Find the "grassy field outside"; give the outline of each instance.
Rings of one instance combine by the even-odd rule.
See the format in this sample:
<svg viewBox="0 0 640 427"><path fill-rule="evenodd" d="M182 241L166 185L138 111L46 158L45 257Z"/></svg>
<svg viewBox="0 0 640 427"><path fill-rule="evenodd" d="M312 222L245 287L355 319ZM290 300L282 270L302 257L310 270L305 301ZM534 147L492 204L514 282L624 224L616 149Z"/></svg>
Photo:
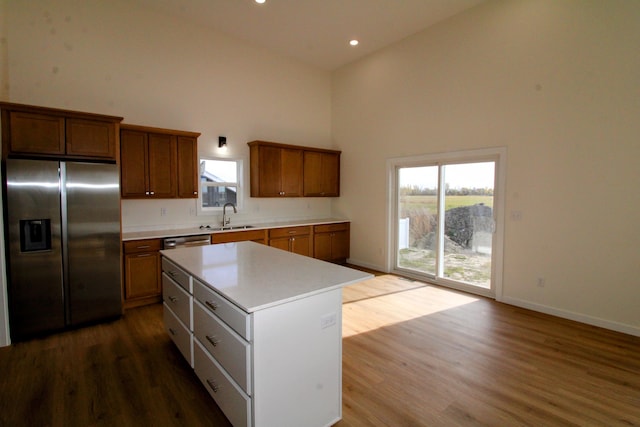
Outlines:
<svg viewBox="0 0 640 427"><path fill-rule="evenodd" d="M469 206L482 203L487 206L493 208L493 196L469 195L457 195L453 196L445 196L445 211L454 208L464 206ZM437 202L437 196L410 195L400 196L400 203L405 209L420 208L428 209L431 212L436 212Z"/></svg>
<svg viewBox="0 0 640 427"><path fill-rule="evenodd" d="M444 277L468 283L489 289L491 277L491 256L486 253L475 252L472 248L456 247L445 245L444 258ZM410 217L411 223L410 232L412 236L410 242L418 242L422 237L433 233L434 216L437 216L437 196L419 195L405 195L400 197L400 215L404 217ZM398 266L432 275L435 274L435 252L432 248L416 247L411 243L410 247L402 248L398 253ZM480 204L493 208L493 196L475 195L451 195L445 197L445 211L455 208Z"/></svg>

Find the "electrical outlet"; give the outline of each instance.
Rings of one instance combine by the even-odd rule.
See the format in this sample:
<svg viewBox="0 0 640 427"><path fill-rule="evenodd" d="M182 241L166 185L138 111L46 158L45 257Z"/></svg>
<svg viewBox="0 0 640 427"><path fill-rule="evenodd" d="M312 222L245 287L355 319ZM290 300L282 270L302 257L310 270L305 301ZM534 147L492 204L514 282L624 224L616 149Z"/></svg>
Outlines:
<svg viewBox="0 0 640 427"><path fill-rule="evenodd" d="M335 312L333 312L321 316L320 321L320 325L321 329L325 329L335 325L337 320L337 316Z"/></svg>
<svg viewBox="0 0 640 427"><path fill-rule="evenodd" d="M511 211L510 217L511 215L511 220L516 221L521 221L522 219L522 211Z"/></svg>
<svg viewBox="0 0 640 427"><path fill-rule="evenodd" d="M537 280L537 286L540 287L545 287L546 283L546 279L543 277L538 277Z"/></svg>
<svg viewBox="0 0 640 427"><path fill-rule="evenodd" d="M167 211L166 208L162 207L160 209L160 215L162 216L166 216Z"/></svg>

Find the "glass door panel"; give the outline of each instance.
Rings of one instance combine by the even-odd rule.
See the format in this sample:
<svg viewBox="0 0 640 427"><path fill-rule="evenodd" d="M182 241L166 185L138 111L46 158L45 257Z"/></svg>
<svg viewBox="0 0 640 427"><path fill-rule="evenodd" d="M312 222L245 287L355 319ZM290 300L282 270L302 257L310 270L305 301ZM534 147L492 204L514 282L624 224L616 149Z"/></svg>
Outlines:
<svg viewBox="0 0 640 427"><path fill-rule="evenodd" d="M397 196L396 267L437 281L459 283L487 289L491 289L492 255L492 244L494 228L493 201L495 174L495 160L485 162L441 164L397 168Z"/></svg>
<svg viewBox="0 0 640 427"><path fill-rule="evenodd" d="M432 276L436 275L436 262L438 231L438 166L399 168L398 173L399 191L398 216L398 267L419 271Z"/></svg>
<svg viewBox="0 0 640 427"><path fill-rule="evenodd" d="M442 239L442 270L439 275L444 278L490 289L491 281L491 259L494 224L493 215L494 162L483 162L481 163L453 164L441 166L444 184L444 219Z"/></svg>

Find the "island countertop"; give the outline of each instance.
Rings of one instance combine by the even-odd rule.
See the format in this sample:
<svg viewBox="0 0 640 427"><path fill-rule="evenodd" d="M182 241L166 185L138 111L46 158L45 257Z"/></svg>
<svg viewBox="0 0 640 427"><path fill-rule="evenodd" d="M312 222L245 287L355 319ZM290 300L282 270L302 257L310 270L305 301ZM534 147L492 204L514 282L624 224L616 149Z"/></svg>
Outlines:
<svg viewBox="0 0 640 427"><path fill-rule="evenodd" d="M249 313L342 287L372 278L371 274L252 242L237 242L160 251L162 255L245 311Z"/></svg>

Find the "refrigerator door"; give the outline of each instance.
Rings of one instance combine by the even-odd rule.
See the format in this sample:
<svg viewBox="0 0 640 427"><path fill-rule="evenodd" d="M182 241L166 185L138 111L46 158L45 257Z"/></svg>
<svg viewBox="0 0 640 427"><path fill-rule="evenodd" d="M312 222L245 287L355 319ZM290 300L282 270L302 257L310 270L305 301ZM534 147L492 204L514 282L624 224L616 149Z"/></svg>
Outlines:
<svg viewBox="0 0 640 427"><path fill-rule="evenodd" d="M67 321L71 326L122 315L120 232L120 205L119 174L117 165L111 164L77 163L66 162L61 165L66 172L63 176L64 200L63 207L66 211L66 224L62 224L67 234L66 244L65 270L68 293Z"/></svg>
<svg viewBox="0 0 640 427"><path fill-rule="evenodd" d="M12 339L17 340L39 333L61 329L65 326L63 277L61 251L61 224L59 170L59 163L50 161L6 159L6 195L8 251L8 265L10 313L10 327Z"/></svg>

